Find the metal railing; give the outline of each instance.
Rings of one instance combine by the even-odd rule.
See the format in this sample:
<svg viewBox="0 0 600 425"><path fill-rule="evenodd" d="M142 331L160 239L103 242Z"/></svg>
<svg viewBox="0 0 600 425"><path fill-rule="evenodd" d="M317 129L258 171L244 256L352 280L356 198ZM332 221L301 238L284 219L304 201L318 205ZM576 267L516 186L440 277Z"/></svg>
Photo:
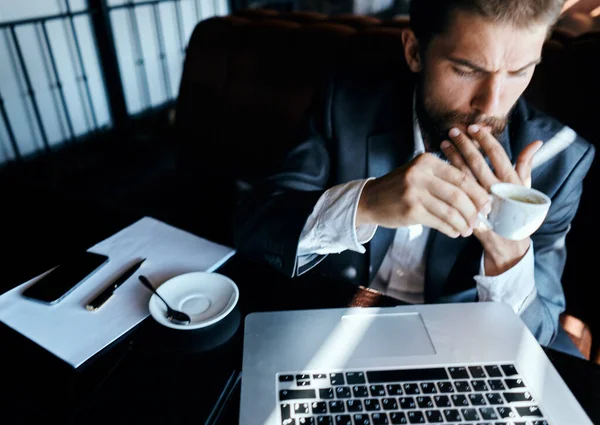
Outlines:
<svg viewBox="0 0 600 425"><path fill-rule="evenodd" d="M150 7L155 30L157 56L160 62L163 88L167 98L173 100L177 94L170 80L172 72L171 67L167 58L163 19L158 5L169 3L173 5L175 10L175 21L173 27L178 41L180 57L182 64L185 56L187 42L184 29L182 8L183 0L153 0L139 1L128 0L123 4L107 7L110 14L118 10L127 10L127 15L130 31L130 42L133 53L133 65L135 66L140 103L143 109L151 108L150 83L147 67L147 63L142 46L142 33L140 29L139 19L136 13L136 9ZM187 5L192 2L197 22L210 16L202 14L202 0L186 0ZM219 0L212 0L213 12L218 13L219 9Z"/></svg>
<svg viewBox="0 0 600 425"><path fill-rule="evenodd" d="M46 57L47 63L46 70L51 92L58 95L63 115L67 124L68 134L66 141L71 141L75 139L75 134L69 109L68 109L62 82L57 68L54 48L48 35L47 23L56 20L68 21L72 39L75 47L77 59L77 67L80 73L75 77L84 85L80 93L82 103L87 103L91 116L92 123L88 131L92 132L98 129L95 110L91 94L85 65L83 59L79 37L73 22L74 17L94 13L90 10L71 12L67 3L67 13L59 14L39 18L0 23L0 32L5 33L9 44L16 57L15 74L22 78L25 86L25 91L24 95L30 103L33 112L35 124L39 132L42 142L44 151L50 151L50 145L46 129L42 119L41 109L38 102L28 67L23 54L23 47L16 29L23 26L33 26L36 32L39 47ZM7 105L0 92L0 115L16 160L21 160L22 153L7 111ZM57 111L59 117L62 113Z"/></svg>
<svg viewBox="0 0 600 425"><path fill-rule="evenodd" d="M122 4L110 6L107 0L87 0L87 10L72 12L69 6L69 1L65 1L66 12L43 17L0 23L0 36L5 35L12 58L14 76L21 82L22 89L19 94L25 104L30 128L35 128L39 137L37 152L50 152L55 146L72 143L79 138L98 132L101 128L120 127L135 115L172 104L178 93L171 78L181 72L187 44L182 5L185 4L186 17L193 16L194 23L221 12L219 5L221 0L153 0L139 1L127 0ZM89 55L81 41L73 18L88 15L91 31L96 47L95 55L100 68L102 91L106 97L110 121L107 126L99 122L98 115L85 61ZM61 64L57 59L57 49L71 47L70 58L74 70L78 94L86 124L85 131L76 131L69 102L73 100L66 95L59 70ZM53 108L41 107L35 87L40 88L39 81L32 81L31 63L25 59L29 49L40 49L45 77L49 82ZM0 131L3 127L14 160L21 161L23 157L23 147L11 118L10 109L17 107L3 97L0 87ZM147 37L153 37L156 50L154 60L158 65L164 93L164 102L158 105L151 102L151 82L147 68L149 49L143 50L142 42L148 42ZM130 48L133 54L133 63L122 63L131 60L118 57L116 46L124 40L115 40L112 25L113 13L126 9ZM125 92L131 88L123 85L122 67L134 70L141 108L135 111L128 110ZM49 37L48 24L52 21L63 21L72 46L60 46ZM49 114L55 114L58 119L61 131L61 139L57 144L55 136L51 141L44 121L49 122ZM23 27L34 27L37 46L22 42L18 30ZM160 8L162 3L171 3L174 8L174 23L166 25ZM151 11L152 24L143 21L143 34L137 11L145 7ZM168 61L166 35L176 41L178 57L174 59L172 47ZM203 13L202 7L208 9L213 8L213 13ZM174 61L179 62L180 68L174 69ZM35 69L35 75L40 75L40 70ZM164 34L172 29L176 33ZM231 6L226 2L225 8Z"/></svg>

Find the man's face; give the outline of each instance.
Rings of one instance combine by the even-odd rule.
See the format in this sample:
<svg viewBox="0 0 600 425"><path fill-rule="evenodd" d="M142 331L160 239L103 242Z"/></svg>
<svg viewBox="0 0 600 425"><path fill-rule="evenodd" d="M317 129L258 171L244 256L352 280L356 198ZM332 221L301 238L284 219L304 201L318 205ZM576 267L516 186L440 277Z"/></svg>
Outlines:
<svg viewBox="0 0 600 425"><path fill-rule="evenodd" d="M453 14L453 18L446 32L432 38L419 64L420 82L417 99L417 112L424 135L431 149L438 150L442 140L448 138L448 131L454 126L465 132L468 125L477 123L497 136L505 129L509 113L530 82L536 64L540 62L542 49L549 27L540 23L521 30L511 25L494 23L474 14L458 11Z"/></svg>

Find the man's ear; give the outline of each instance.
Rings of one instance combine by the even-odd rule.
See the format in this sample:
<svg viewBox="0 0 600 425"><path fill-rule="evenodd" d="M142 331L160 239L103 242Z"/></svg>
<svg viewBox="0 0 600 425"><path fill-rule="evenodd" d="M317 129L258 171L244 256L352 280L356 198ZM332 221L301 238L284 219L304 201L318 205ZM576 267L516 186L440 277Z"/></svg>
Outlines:
<svg viewBox="0 0 600 425"><path fill-rule="evenodd" d="M410 28L405 28L402 33L402 38L404 49L405 57L409 67L413 72L417 73L422 70L422 60L419 49L419 42L414 32Z"/></svg>

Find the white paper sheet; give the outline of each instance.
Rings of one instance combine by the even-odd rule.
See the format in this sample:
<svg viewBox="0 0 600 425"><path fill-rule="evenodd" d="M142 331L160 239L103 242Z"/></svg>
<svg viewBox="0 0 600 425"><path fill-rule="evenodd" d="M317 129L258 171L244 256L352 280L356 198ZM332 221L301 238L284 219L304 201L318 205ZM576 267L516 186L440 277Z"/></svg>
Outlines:
<svg viewBox="0 0 600 425"><path fill-rule="evenodd" d="M137 280L140 274L146 275L156 288L170 278L183 273L198 271L214 271L235 253L233 249L204 239L149 217L145 217L92 247L88 251L109 255L109 262L56 305L50 306L21 296L24 289L42 276L43 274L7 292L0 297L0 321L38 344L73 366L77 367L149 316L148 302L152 294ZM138 271L128 279L99 310L92 312L85 309L85 305L98 293L138 258L147 258Z"/></svg>

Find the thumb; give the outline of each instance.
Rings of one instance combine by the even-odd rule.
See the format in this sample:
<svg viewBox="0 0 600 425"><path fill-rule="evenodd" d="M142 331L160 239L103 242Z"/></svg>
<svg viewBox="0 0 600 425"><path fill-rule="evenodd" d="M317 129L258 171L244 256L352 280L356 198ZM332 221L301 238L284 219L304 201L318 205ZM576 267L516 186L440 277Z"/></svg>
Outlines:
<svg viewBox="0 0 600 425"><path fill-rule="evenodd" d="M542 146L543 142L538 140L530 144L519 154L515 168L518 175L523 184L530 188L531 185L531 175L533 158Z"/></svg>

